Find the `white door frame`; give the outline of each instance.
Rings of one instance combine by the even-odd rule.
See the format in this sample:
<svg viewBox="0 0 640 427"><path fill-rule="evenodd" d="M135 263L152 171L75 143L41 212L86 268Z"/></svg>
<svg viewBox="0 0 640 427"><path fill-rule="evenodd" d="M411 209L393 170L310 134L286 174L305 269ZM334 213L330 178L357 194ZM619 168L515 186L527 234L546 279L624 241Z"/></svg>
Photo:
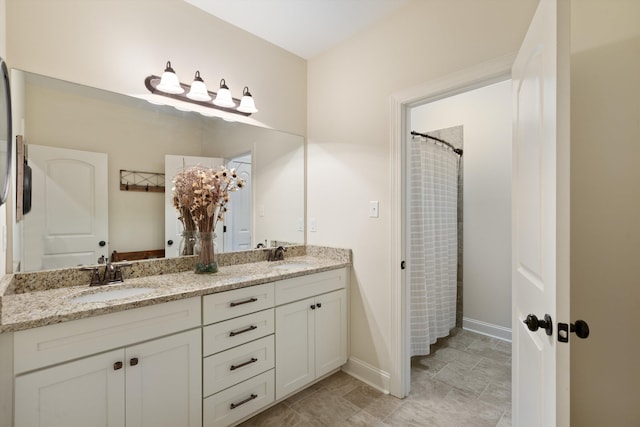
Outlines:
<svg viewBox="0 0 640 427"><path fill-rule="evenodd" d="M391 204L390 221L391 225L390 288L390 372L389 393L401 399L409 394L410 386L409 337L408 320L408 297L405 270L401 269L401 264L405 259L406 234L404 216L406 199L404 177L406 140L409 133L407 115L409 107L455 95L511 78L511 70L516 52L449 74L441 79L433 80L424 84L397 92L390 97L390 140Z"/></svg>

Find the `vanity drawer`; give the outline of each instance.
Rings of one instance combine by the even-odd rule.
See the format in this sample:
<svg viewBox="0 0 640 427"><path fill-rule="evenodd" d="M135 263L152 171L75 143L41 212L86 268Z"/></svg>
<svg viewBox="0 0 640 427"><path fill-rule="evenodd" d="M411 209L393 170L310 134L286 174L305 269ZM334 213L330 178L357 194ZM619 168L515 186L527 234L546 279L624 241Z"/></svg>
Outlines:
<svg viewBox="0 0 640 427"><path fill-rule="evenodd" d="M16 332L14 336L14 369L16 374L105 351L165 335L201 326L201 316L200 297L186 299L138 308L35 328Z"/></svg>
<svg viewBox="0 0 640 427"><path fill-rule="evenodd" d="M275 366L274 337L275 336L271 335L260 339L226 351L204 358L203 363L203 395L207 396L218 392L268 370Z"/></svg>
<svg viewBox="0 0 640 427"><path fill-rule="evenodd" d="M227 426L253 413L270 404L274 401L274 371L270 370L237 385L204 399L203 404L203 425L206 426L220 427Z"/></svg>
<svg viewBox="0 0 640 427"><path fill-rule="evenodd" d="M234 290L207 295L203 297L203 322L205 325L229 319L265 309L274 307L274 283L268 283L261 285L253 286Z"/></svg>
<svg viewBox="0 0 640 427"><path fill-rule="evenodd" d="M283 280L276 283L275 292L275 301L276 305L280 305L340 289L345 288L347 281L347 268L339 269Z"/></svg>
<svg viewBox="0 0 640 427"><path fill-rule="evenodd" d="M274 333L274 308L269 309L210 325L203 328L203 355L207 356L245 343L262 337Z"/></svg>

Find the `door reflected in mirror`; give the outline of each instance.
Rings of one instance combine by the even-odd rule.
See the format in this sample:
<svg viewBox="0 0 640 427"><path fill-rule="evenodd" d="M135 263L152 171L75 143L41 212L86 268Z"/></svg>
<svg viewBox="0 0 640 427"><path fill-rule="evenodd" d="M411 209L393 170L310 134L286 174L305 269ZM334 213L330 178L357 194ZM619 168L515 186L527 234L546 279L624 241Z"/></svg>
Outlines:
<svg viewBox="0 0 640 427"><path fill-rule="evenodd" d="M177 256L177 251L169 250L168 240L177 248L180 239L168 234L164 216L176 216L176 210L170 211L166 200L171 194L171 186L165 183L165 193L124 191L120 189L120 170L165 173L165 156L219 158L223 163L249 174L251 184L241 199L231 201L225 222L234 227L221 232L218 243L218 251L254 249L259 244L283 243L304 244L304 137L266 128L202 116L196 113L180 111L172 107L155 105L143 100L12 69L13 93L23 100L24 110L17 112L24 121L28 163L33 163L29 150L30 145L104 154L107 159L107 189L93 195L95 201L78 203L74 201L73 190L58 185L52 177L39 183L42 199L34 199L32 209L16 226L14 232L14 271L31 271L84 264L92 260L69 257L69 245L61 245L67 249L51 251L51 242L70 237L72 241L88 236L87 230L75 231L68 228L48 229L38 237L30 228L33 219L43 218L44 212L55 210L64 217L64 209L53 204L54 197L66 209L83 209L83 218L93 218L106 214L109 235L105 238L94 238L89 258L109 257L114 250L119 253L164 249L168 256ZM41 246L40 261L25 263L25 254ZM99 207L98 199L109 201L105 207ZM71 214L67 213L67 225L71 224ZM167 183L173 178L165 175ZM34 247L33 239L40 239Z"/></svg>

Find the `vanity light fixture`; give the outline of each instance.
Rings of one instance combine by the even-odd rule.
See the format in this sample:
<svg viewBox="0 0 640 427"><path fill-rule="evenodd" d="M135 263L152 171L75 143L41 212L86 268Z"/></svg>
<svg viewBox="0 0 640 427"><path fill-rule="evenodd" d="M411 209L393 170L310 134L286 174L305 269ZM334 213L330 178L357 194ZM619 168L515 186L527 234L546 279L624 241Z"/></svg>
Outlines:
<svg viewBox="0 0 640 427"><path fill-rule="evenodd" d="M208 91L199 71L196 71L194 79L191 86L181 83L171 65L170 61L167 61L166 68L161 78L152 74L145 79L145 85L152 94L156 94L186 102L241 115L248 116L258 111L255 107L255 103L251 94L246 86L243 91L243 96L241 100L232 97L224 78L220 80L220 88L217 93Z"/></svg>
<svg viewBox="0 0 640 427"><path fill-rule="evenodd" d="M212 99L208 92L207 88L203 80L200 76L200 72L196 71L195 77L189 91L186 96L191 100L200 101L206 102Z"/></svg>
<svg viewBox="0 0 640 427"><path fill-rule="evenodd" d="M213 102L214 104L221 107L232 108L236 106L232 99L232 97L228 87L226 84L225 79L221 79L220 83L220 87L216 97Z"/></svg>
<svg viewBox="0 0 640 427"><path fill-rule="evenodd" d="M172 94L181 94L185 91L181 86L177 76L174 70L171 66L170 61L167 61L166 67L162 75L160 82L157 86L158 89L164 92Z"/></svg>
<svg viewBox="0 0 640 427"><path fill-rule="evenodd" d="M249 113L249 114L257 112L253 98L247 86L245 86L243 92L243 96L241 100L240 105L237 110L244 113Z"/></svg>

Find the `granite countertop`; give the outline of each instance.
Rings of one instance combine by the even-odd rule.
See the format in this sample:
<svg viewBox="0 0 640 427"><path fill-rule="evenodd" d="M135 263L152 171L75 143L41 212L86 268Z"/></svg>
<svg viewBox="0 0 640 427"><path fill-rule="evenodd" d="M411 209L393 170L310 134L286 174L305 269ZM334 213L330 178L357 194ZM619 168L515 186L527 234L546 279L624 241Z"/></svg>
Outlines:
<svg viewBox="0 0 640 427"><path fill-rule="evenodd" d="M195 274L193 270L128 278L125 269L125 282L101 286L77 285L71 286L61 283L58 287L18 292L5 284L4 292L0 293L0 333L17 331L72 320L187 298L194 297L246 287L340 268L351 265L351 255L349 250L332 250L305 250L301 256L288 257L283 261L270 262L262 261L224 265L214 274ZM104 292L108 289L128 289L131 288L150 288L149 292L128 297L96 302L77 302L73 298L88 294ZM64 280L57 275L58 281Z"/></svg>

